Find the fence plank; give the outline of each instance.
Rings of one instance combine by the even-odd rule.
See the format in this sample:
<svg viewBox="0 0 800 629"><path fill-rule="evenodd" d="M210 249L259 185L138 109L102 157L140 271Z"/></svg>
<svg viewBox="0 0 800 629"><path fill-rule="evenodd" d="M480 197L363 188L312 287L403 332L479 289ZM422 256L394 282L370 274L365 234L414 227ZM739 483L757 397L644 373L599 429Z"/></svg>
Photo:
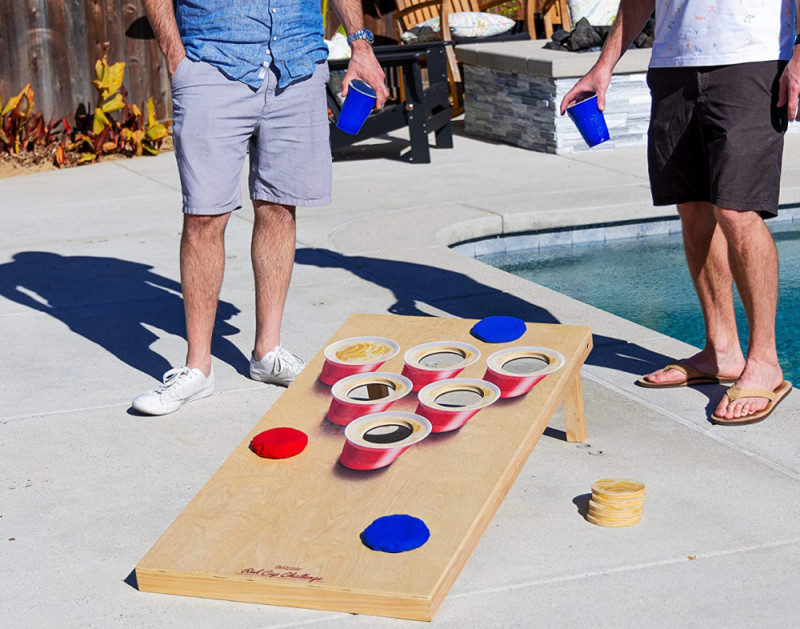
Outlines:
<svg viewBox="0 0 800 629"><path fill-rule="evenodd" d="M86 43L86 22L83 0L64 0L65 18L65 39L68 44L69 74L71 97L69 102L60 102L58 114L73 114L79 103L87 103L92 100L94 93L91 82L95 77L93 67L94 59L90 58Z"/></svg>
<svg viewBox="0 0 800 629"><path fill-rule="evenodd" d="M17 40L18 29L16 27L16 20L15 13L16 3L8 2L0 2L0 95L4 100L11 96L14 89L19 90L17 86L18 80L15 74L20 65L20 52Z"/></svg>
<svg viewBox="0 0 800 629"><path fill-rule="evenodd" d="M69 109L62 111L60 107L60 103L73 101L74 96L72 92L70 59L71 55L66 36L66 19L64 3L60 0L40 0L39 4L43 10L40 16L41 30L41 39L47 43L43 48L42 80L45 85L49 84L49 94L45 95L47 99L38 103L46 117L61 116L67 113Z"/></svg>

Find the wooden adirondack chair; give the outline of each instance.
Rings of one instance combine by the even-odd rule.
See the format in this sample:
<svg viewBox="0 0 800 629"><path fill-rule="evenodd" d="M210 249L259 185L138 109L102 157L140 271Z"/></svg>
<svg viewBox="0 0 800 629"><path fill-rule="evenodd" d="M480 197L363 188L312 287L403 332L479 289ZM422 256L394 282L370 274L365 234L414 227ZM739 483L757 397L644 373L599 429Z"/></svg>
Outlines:
<svg viewBox="0 0 800 629"><path fill-rule="evenodd" d="M457 12L484 12L488 9L510 2L508 0L395 0L394 19L398 37L415 26L431 18L440 17L440 31L443 41L453 41L449 26L449 14ZM550 37L553 31L553 23L559 23L564 28L569 28L566 0L521 0L525 34L510 37L502 35L496 37L469 41L502 41L508 39L537 39L534 14L544 12L545 34ZM454 116L463 112L463 84L460 70L452 47L447 47L447 54L452 110Z"/></svg>
<svg viewBox="0 0 800 629"><path fill-rule="evenodd" d="M559 24L562 29L567 30L571 30L571 20L567 3L567 0L538 0L539 9L535 12L541 14L544 24L545 35L548 39L552 37L554 30L554 24Z"/></svg>

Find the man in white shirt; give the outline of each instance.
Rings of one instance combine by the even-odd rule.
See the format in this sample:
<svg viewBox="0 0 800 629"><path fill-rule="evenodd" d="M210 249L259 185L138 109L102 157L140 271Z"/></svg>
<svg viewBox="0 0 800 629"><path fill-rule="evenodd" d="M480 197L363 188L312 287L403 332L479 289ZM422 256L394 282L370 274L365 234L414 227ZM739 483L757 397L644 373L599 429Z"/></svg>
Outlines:
<svg viewBox="0 0 800 629"><path fill-rule="evenodd" d="M745 424L763 420L792 388L783 378L776 351L775 324L777 305L778 266L776 246L763 219L777 215L783 140L787 120L797 119L800 90L800 45L795 45L796 0L765 0L757 10L738 0L621 0L617 18L597 63L564 97L560 110L596 92L599 106L602 111L612 71L654 9L656 13L655 39L648 78L653 100L648 143L648 160L654 205L677 205L681 220L687 261L700 302L706 327L706 344L701 352L641 378L639 385L658 388L733 381L710 419L717 424ZM742 351L735 322L732 287L734 280L744 305L751 333L746 360Z"/></svg>

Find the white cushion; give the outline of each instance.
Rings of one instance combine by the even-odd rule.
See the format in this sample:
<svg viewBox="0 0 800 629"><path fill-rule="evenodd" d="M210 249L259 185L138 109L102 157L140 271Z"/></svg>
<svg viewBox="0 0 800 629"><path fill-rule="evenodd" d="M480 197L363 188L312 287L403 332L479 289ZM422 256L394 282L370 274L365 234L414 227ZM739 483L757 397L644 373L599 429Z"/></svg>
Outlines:
<svg viewBox="0 0 800 629"><path fill-rule="evenodd" d="M592 26L607 26L612 25L615 19L619 5L619 0L568 0L568 6L573 24L585 17Z"/></svg>
<svg viewBox="0 0 800 629"><path fill-rule="evenodd" d="M504 16L494 14L478 12L458 12L449 14L449 24L452 36L456 38L472 38L489 37L505 33L514 27L515 21ZM437 16L421 23L402 35L401 39L407 43L413 43L431 40L426 35L432 33L439 33L441 29L440 18Z"/></svg>
<svg viewBox="0 0 800 629"><path fill-rule="evenodd" d="M489 37L501 34L510 30L515 26L515 21L507 17L495 14L478 12L460 12L450 14L449 19L449 24L452 35L457 38L468 38Z"/></svg>

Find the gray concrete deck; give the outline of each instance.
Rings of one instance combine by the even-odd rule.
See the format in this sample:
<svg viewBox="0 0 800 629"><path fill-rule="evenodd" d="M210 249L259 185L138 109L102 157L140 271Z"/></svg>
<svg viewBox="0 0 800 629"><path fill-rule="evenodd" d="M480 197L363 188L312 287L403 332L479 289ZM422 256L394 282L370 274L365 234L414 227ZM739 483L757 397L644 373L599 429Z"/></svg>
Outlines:
<svg viewBox="0 0 800 629"><path fill-rule="evenodd" d="M299 210L298 254L284 326L284 343L299 355L312 356L351 312L417 314L479 318L491 314L512 314L528 320L591 324L597 345L583 372L590 449L563 441L559 416L538 445L433 622L434 627L783 627L797 624L800 584L800 394L791 395L767 422L740 428L715 427L706 418L722 387L652 391L633 386L637 376L691 350L686 345L456 253L445 245L478 237L551 227L666 215L650 205L643 148L554 156L457 137L455 150L434 151L432 165L409 165L393 159L360 159L368 155L391 154L403 142L391 140L351 151L352 160L336 162L334 203L330 207ZM167 366L183 362L182 311L178 284L179 186L172 154L0 181L0 323L3 352L0 367L0 623L4 627L252 628L413 626L410 621L141 593L125 581L139 560L283 390L251 381L244 376L253 335L253 295L248 249L252 212L244 209L231 220L228 232L228 260L215 351L218 394L163 418L143 418L128 412L131 398L152 386ZM579 514L593 480L609 476L635 477L647 483L648 496L643 523L625 530L592 526ZM800 200L800 139L788 138L782 199L789 217ZM631 291L642 280L632 268Z"/></svg>

